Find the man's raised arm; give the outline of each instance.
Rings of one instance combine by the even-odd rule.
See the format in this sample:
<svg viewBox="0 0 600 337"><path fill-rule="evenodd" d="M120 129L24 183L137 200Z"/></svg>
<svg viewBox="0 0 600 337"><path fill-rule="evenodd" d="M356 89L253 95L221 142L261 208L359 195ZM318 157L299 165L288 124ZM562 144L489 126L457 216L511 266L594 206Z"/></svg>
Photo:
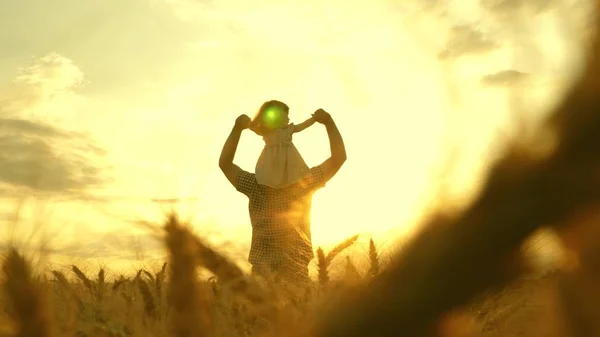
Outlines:
<svg viewBox="0 0 600 337"><path fill-rule="evenodd" d="M241 169L236 165L233 162L242 131L248 127L251 119L245 115L241 115L236 120L235 124L230 133L222 149L219 161L219 167L233 186L235 187L237 174Z"/></svg>
<svg viewBox="0 0 600 337"><path fill-rule="evenodd" d="M318 122L325 125L329 139L331 156L321 164L325 181L329 180L336 174L347 159L345 147L342 137L334 121L330 114L319 108L313 115L313 118Z"/></svg>

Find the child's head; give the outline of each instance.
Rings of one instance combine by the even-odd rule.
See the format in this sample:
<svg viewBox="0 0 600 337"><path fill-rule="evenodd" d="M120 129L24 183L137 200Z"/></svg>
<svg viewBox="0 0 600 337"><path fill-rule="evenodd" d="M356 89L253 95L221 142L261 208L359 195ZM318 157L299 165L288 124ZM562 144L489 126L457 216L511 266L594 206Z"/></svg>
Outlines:
<svg viewBox="0 0 600 337"><path fill-rule="evenodd" d="M269 131L285 127L289 122L289 107L283 102L275 100L271 100L262 104L262 105L252 121L255 130L260 134L268 133Z"/></svg>

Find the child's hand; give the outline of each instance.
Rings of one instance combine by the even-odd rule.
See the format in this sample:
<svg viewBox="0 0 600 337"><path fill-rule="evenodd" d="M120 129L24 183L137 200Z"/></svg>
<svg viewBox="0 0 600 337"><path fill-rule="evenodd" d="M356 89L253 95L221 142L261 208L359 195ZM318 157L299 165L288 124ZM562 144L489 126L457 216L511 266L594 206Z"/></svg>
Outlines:
<svg viewBox="0 0 600 337"><path fill-rule="evenodd" d="M258 129L259 129L259 125L255 121L251 121L248 128L250 128L248 129L254 132L254 133L259 134Z"/></svg>

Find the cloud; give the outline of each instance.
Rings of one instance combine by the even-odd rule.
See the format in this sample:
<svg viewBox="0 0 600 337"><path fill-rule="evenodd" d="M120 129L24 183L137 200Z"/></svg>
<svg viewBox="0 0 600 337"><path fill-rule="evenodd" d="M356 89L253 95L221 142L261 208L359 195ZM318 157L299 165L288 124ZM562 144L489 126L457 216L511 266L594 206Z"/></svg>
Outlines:
<svg viewBox="0 0 600 337"><path fill-rule="evenodd" d="M481 7L494 12L499 12L516 11L522 8L524 2L520 0L480 0Z"/></svg>
<svg viewBox="0 0 600 337"><path fill-rule="evenodd" d="M273 5L272 0L262 0L252 3L246 3L233 0L212 1L194 0L149 0L153 7L163 6L169 9L179 19L185 21L194 21L198 19L207 19L212 22L217 21L235 21L241 15L247 14L253 10L263 10L267 4ZM225 15L221 15L225 9L230 16Z"/></svg>
<svg viewBox="0 0 600 337"><path fill-rule="evenodd" d="M63 125L73 122L73 114L81 113L84 99L74 91L84 84L84 74L71 60L56 53L51 53L43 57L34 60L30 66L19 69L11 86L0 90L0 184L12 187L25 187L40 192L79 193L102 182L102 169L96 162L104 155L104 151L96 145L93 139L84 133L67 130Z"/></svg>
<svg viewBox="0 0 600 337"><path fill-rule="evenodd" d="M58 92L63 92L78 88L84 84L84 74L71 60L54 52L35 60L30 66L20 68L15 79L14 83L26 86L30 91L34 91L47 97Z"/></svg>
<svg viewBox="0 0 600 337"><path fill-rule="evenodd" d="M461 25L455 26L451 29L450 37L443 51L438 56L442 59L456 58L468 54L477 54L489 52L497 48L499 44L491 40L481 31L470 25Z"/></svg>
<svg viewBox="0 0 600 337"><path fill-rule="evenodd" d="M25 133L18 136L10 135L0 135L0 173L0 181L15 186L22 186L45 192L75 192L99 183L99 169L78 157L75 153L62 153L51 145L52 140L44 140L39 137L28 137ZM0 124L4 121L0 120Z"/></svg>
<svg viewBox="0 0 600 337"><path fill-rule="evenodd" d="M528 77L530 75L516 70L505 70L495 73L486 75L482 77L481 82L483 85L490 86L498 86L513 85L518 84Z"/></svg>
<svg viewBox="0 0 600 337"><path fill-rule="evenodd" d="M10 118L0 118L0 126L6 130L12 130L17 133L36 134L43 137L60 137L58 138L68 137L68 135L64 132L48 125L44 125L26 120Z"/></svg>
<svg viewBox="0 0 600 337"><path fill-rule="evenodd" d="M11 86L0 91L0 117L14 117L38 120L48 122L59 123L71 117L73 112L81 108L84 98L77 94L76 90L85 84L84 74L71 60L56 53L51 53L39 58L35 58L29 66L19 68Z"/></svg>
<svg viewBox="0 0 600 337"><path fill-rule="evenodd" d="M527 1L517 0L481 0L480 3L482 7L492 12L499 14L508 14L513 13L522 9L526 7L532 10L536 13L540 13L551 9L558 4L558 0L531 0Z"/></svg>

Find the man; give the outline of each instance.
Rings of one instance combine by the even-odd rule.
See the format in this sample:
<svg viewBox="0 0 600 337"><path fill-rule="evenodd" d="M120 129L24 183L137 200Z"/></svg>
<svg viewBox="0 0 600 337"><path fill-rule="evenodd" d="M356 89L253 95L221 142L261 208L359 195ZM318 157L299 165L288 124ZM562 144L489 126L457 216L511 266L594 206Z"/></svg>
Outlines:
<svg viewBox="0 0 600 337"><path fill-rule="evenodd" d="M311 239L310 226L310 213L313 193L320 188L336 174L346 160L346 153L343 140L331 115L320 108L313 115L315 121L325 126L330 144L331 156L321 164L310 169L308 175L298 182L286 188L276 189L258 184L255 175L239 168L233 161L242 131L250 126L250 118L244 114L238 117L232 130L223 147L219 161L219 166L231 184L240 192L249 197L249 210L252 227L252 239L249 260L254 275L268 276L274 273L281 278L289 280L308 280L308 264L314 256Z"/></svg>

